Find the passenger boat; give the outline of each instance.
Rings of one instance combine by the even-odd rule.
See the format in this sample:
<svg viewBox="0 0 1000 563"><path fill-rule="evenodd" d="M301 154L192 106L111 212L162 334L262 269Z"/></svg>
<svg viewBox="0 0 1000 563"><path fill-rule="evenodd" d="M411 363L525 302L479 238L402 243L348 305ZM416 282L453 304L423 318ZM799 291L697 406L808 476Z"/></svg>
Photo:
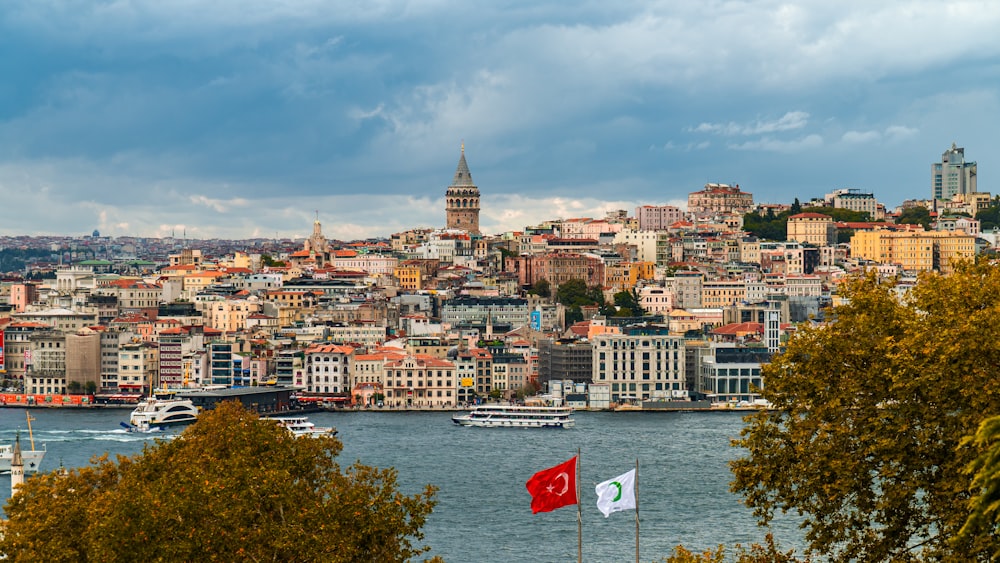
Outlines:
<svg viewBox="0 0 1000 563"><path fill-rule="evenodd" d="M337 430L332 427L318 427L305 416L285 416L283 417L269 417L268 420L274 420L280 426L284 428L297 437L303 437L336 436Z"/></svg>
<svg viewBox="0 0 1000 563"><path fill-rule="evenodd" d="M26 413L27 423L31 450L22 449L21 454L25 471L37 472L41 462L46 452L43 445L43 450L36 450L33 438L31 423L34 418L30 416L30 413ZM11 471L11 465L13 457L14 448L13 444L0 445L0 473L7 473Z"/></svg>
<svg viewBox="0 0 1000 563"><path fill-rule="evenodd" d="M452 415L453 423L463 426L517 428L571 428L576 424L572 416L572 408L566 407L499 405L482 405L473 407L468 413Z"/></svg>
<svg viewBox="0 0 1000 563"><path fill-rule="evenodd" d="M190 399L178 398L173 391L156 392L151 396L141 401L131 413L129 423L132 427L143 428L149 428L188 424L195 421L199 412Z"/></svg>

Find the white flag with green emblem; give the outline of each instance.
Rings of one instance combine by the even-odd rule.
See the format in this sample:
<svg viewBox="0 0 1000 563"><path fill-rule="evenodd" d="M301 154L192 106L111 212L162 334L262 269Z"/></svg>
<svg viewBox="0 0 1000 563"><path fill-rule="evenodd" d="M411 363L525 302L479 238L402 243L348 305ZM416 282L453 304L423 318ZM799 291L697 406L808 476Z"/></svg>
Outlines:
<svg viewBox="0 0 1000 563"><path fill-rule="evenodd" d="M597 506L606 518L614 512L632 509L636 509L635 480L636 470L632 469L628 472L612 479L598 484L595 489L598 496Z"/></svg>

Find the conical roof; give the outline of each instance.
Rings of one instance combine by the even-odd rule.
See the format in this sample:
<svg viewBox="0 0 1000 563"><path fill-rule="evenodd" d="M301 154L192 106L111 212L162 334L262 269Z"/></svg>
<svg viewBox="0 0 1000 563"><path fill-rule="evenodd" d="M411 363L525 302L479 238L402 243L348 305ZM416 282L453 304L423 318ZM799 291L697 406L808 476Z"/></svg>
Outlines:
<svg viewBox="0 0 1000 563"><path fill-rule="evenodd" d="M472 179L464 154L464 144L463 146L460 158L451 186L461 186L476 187Z"/></svg>

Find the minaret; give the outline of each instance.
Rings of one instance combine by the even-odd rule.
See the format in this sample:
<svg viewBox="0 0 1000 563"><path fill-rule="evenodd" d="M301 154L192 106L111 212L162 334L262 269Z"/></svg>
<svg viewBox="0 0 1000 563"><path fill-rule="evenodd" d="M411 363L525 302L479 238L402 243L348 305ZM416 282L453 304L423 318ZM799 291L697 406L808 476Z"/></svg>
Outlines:
<svg viewBox="0 0 1000 563"><path fill-rule="evenodd" d="M472 234L480 234L479 226L480 196L478 187L473 183L464 154L464 141L461 148L461 156L451 185L446 190L446 225L448 229L458 229L466 231Z"/></svg>
<svg viewBox="0 0 1000 563"><path fill-rule="evenodd" d="M20 436L18 431L16 437L12 455L11 466L11 498L16 492L17 487L23 484L24 480L24 465L20 443Z"/></svg>

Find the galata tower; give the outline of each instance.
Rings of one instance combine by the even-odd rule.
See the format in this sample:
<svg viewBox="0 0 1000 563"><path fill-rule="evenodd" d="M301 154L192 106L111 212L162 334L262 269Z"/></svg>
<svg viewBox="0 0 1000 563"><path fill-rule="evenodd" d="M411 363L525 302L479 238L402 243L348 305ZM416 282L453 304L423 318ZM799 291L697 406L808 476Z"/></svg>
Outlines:
<svg viewBox="0 0 1000 563"><path fill-rule="evenodd" d="M461 154L452 183L446 190L446 225L448 229L460 229L476 235L480 234L479 226L480 196L479 190L472 180L464 153L464 142L461 149Z"/></svg>

